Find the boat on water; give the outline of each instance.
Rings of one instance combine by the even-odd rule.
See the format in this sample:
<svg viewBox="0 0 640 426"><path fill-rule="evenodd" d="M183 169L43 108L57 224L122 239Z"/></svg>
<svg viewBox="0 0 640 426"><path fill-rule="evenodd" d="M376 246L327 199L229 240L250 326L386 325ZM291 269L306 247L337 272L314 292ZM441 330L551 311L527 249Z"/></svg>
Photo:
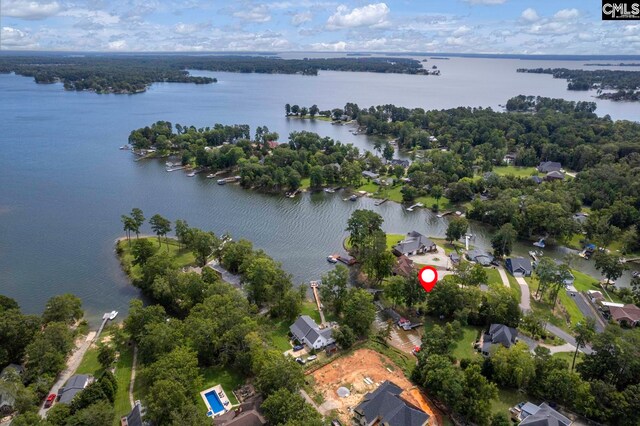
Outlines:
<svg viewBox="0 0 640 426"><path fill-rule="evenodd" d="M331 188L326 188L325 187L324 192L329 193L334 193L335 191L335 189Z"/></svg>
<svg viewBox="0 0 640 426"><path fill-rule="evenodd" d="M640 272L638 271L633 271L632 273L632 277L635 278L636 278L640 277Z"/></svg>
<svg viewBox="0 0 640 426"><path fill-rule="evenodd" d="M352 195L349 199L350 201L354 202L359 198L356 195Z"/></svg>
<svg viewBox="0 0 640 426"><path fill-rule="evenodd" d="M109 320L114 320L118 314L120 312L113 310L115 311L112 311L109 315Z"/></svg>
<svg viewBox="0 0 640 426"><path fill-rule="evenodd" d="M218 185L225 185L227 183L226 179L218 179L217 182Z"/></svg>
<svg viewBox="0 0 640 426"><path fill-rule="evenodd" d="M331 255L327 257L327 261L330 263L334 264L338 262L338 260L333 256Z"/></svg>
<svg viewBox="0 0 640 426"><path fill-rule="evenodd" d="M542 238L538 241L533 243L534 246L541 248L545 248L545 240L546 239Z"/></svg>
<svg viewBox="0 0 640 426"><path fill-rule="evenodd" d="M119 148L121 150L128 150L130 149L129 145L124 145Z"/></svg>
<svg viewBox="0 0 640 426"><path fill-rule="evenodd" d="M241 180L241 176L232 176L234 177L229 177L221 179L218 179L217 182L220 185L224 185L227 183L231 183L236 182Z"/></svg>
<svg viewBox="0 0 640 426"><path fill-rule="evenodd" d="M194 177L196 174L196 172L190 172L190 173L186 175L189 177Z"/></svg>
<svg viewBox="0 0 640 426"><path fill-rule="evenodd" d="M209 174L205 177L208 179L211 179L216 177L215 174Z"/></svg>

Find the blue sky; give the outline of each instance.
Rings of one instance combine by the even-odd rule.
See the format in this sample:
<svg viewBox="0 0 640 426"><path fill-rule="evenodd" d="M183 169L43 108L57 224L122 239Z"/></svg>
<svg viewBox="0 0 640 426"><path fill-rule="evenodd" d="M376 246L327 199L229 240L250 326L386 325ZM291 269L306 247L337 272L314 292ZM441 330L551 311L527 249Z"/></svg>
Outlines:
<svg viewBox="0 0 640 426"><path fill-rule="evenodd" d="M0 5L0 48L4 50L155 51L411 51L479 53L558 54L637 54L640 50L640 22L601 21L601 0L430 0L344 1L302 0L291 1L145 0L1 0Z"/></svg>

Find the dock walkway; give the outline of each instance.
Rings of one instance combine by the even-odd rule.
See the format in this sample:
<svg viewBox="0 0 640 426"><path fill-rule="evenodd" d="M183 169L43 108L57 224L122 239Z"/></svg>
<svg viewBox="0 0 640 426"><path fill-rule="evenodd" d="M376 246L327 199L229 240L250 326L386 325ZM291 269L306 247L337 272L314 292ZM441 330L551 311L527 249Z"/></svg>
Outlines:
<svg viewBox="0 0 640 426"><path fill-rule="evenodd" d="M326 323L326 322L322 308L318 291L318 287L319 285L318 281L312 281L310 284L318 310L320 315L321 320L321 324L323 327Z"/></svg>

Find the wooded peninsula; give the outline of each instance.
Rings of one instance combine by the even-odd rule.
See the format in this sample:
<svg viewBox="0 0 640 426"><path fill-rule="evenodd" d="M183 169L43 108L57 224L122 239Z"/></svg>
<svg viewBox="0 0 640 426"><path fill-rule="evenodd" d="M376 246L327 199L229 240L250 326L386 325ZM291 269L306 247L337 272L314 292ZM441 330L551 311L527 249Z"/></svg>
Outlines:
<svg viewBox="0 0 640 426"><path fill-rule="evenodd" d="M420 62L412 59L371 57L361 58L338 58L284 59L273 56L243 56L231 55L227 56L163 55L102 55L44 56L2 55L0 59L0 73L14 72L20 75L34 77L36 83L48 83L63 82L66 90L91 91L102 94L107 93L132 94L144 92L151 83L159 82L208 84L217 82L216 78L191 76L188 69L225 72L317 75L319 70L372 72L381 73L416 74L426 75L435 73L422 67Z"/></svg>
<svg viewBox="0 0 640 426"><path fill-rule="evenodd" d="M597 98L602 99L607 99L615 101L640 101L640 71L602 70L572 70L564 68L542 68L530 69L520 68L517 72L527 73L550 74L555 78L566 79L568 82L567 90L584 91L594 89L598 91ZM633 66L636 64L619 64L619 66ZM603 90L616 90L616 92L603 92Z"/></svg>

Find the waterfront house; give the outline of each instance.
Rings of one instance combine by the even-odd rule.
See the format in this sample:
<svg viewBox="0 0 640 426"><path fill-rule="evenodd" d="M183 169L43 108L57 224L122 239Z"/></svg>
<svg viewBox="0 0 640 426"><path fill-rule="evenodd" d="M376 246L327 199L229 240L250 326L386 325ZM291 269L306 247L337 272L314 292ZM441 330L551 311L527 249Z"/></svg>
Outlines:
<svg viewBox="0 0 640 426"><path fill-rule="evenodd" d="M507 164L508 165L514 164L516 159L516 154L514 153L507 153L503 158L503 163Z"/></svg>
<svg viewBox="0 0 640 426"><path fill-rule="evenodd" d="M549 406L546 402L538 405L528 402L526 402L510 409L512 420L517 421L519 425L542 426L570 426L573 422L568 418Z"/></svg>
<svg viewBox="0 0 640 426"><path fill-rule="evenodd" d="M528 258L518 257L513 257L511 258L507 258L505 262L506 269L515 277L531 276L532 272L532 266L531 262Z"/></svg>
<svg viewBox="0 0 640 426"><path fill-rule="evenodd" d="M403 391L400 387L389 381L385 381L374 391L366 394L361 402L354 410L355 424L362 426L374 425L397 426L426 426L429 422L429 415L416 407L401 399L400 395Z"/></svg>
<svg viewBox="0 0 640 426"><path fill-rule="evenodd" d="M408 256L427 253L428 252L432 252L437 250L436 244L430 239L416 231L410 231L404 239L394 246L392 250L397 256L403 255Z"/></svg>
<svg viewBox="0 0 640 426"><path fill-rule="evenodd" d="M377 179L379 176L380 175L376 173L371 171L363 171L362 174L362 176L368 179Z"/></svg>
<svg viewBox="0 0 640 426"><path fill-rule="evenodd" d="M555 171L561 171L562 167L561 163L557 162L547 161L543 162L541 162L537 168L538 171L542 173L547 173Z"/></svg>
<svg viewBox="0 0 640 426"><path fill-rule="evenodd" d="M622 325L629 327L634 327L640 325L640 308L635 305L631 304L626 304L621 307L619 306L613 306L609 307L609 311L612 319Z"/></svg>
<svg viewBox="0 0 640 426"><path fill-rule="evenodd" d="M491 324L488 332L483 335L480 345L481 351L483 355L488 356L496 349L493 349L499 345L509 348L517 342L518 333L516 329L502 324Z"/></svg>
<svg viewBox="0 0 640 426"><path fill-rule="evenodd" d="M258 396L253 396L243 401L240 405L229 411L221 415L214 418L213 423L216 426L262 426L268 423L267 422L260 409L262 402L262 397Z"/></svg>
<svg viewBox="0 0 640 426"><path fill-rule="evenodd" d="M404 255L398 256L397 262L392 271L394 275L400 275L406 277L412 276L417 272L417 268L416 268L414 263L411 259Z"/></svg>
<svg viewBox="0 0 640 426"><path fill-rule="evenodd" d="M564 173L563 173L559 171L552 171L548 173L547 173L544 179L547 181L560 180L564 180Z"/></svg>
<svg viewBox="0 0 640 426"><path fill-rule="evenodd" d="M475 262L483 266L488 266L494 261L494 257L490 254L486 252L479 250L475 249L467 252L466 256L468 260Z"/></svg>
<svg viewBox="0 0 640 426"><path fill-rule="evenodd" d="M75 375L70 378L66 383L64 387L60 388L58 392L58 402L68 404L72 401L75 396L83 390L90 384L94 381L92 377L93 376L81 374L83 375Z"/></svg>
<svg viewBox="0 0 640 426"><path fill-rule="evenodd" d="M394 159L388 160L383 158L382 161L383 164L389 166L401 166L406 169L407 168L412 164L409 160L399 159Z"/></svg>
<svg viewBox="0 0 640 426"><path fill-rule="evenodd" d="M290 332L297 340L313 349L320 349L335 341L332 336L332 329L328 328L322 329L316 324L314 320L307 315L300 315L294 324L290 326Z"/></svg>

